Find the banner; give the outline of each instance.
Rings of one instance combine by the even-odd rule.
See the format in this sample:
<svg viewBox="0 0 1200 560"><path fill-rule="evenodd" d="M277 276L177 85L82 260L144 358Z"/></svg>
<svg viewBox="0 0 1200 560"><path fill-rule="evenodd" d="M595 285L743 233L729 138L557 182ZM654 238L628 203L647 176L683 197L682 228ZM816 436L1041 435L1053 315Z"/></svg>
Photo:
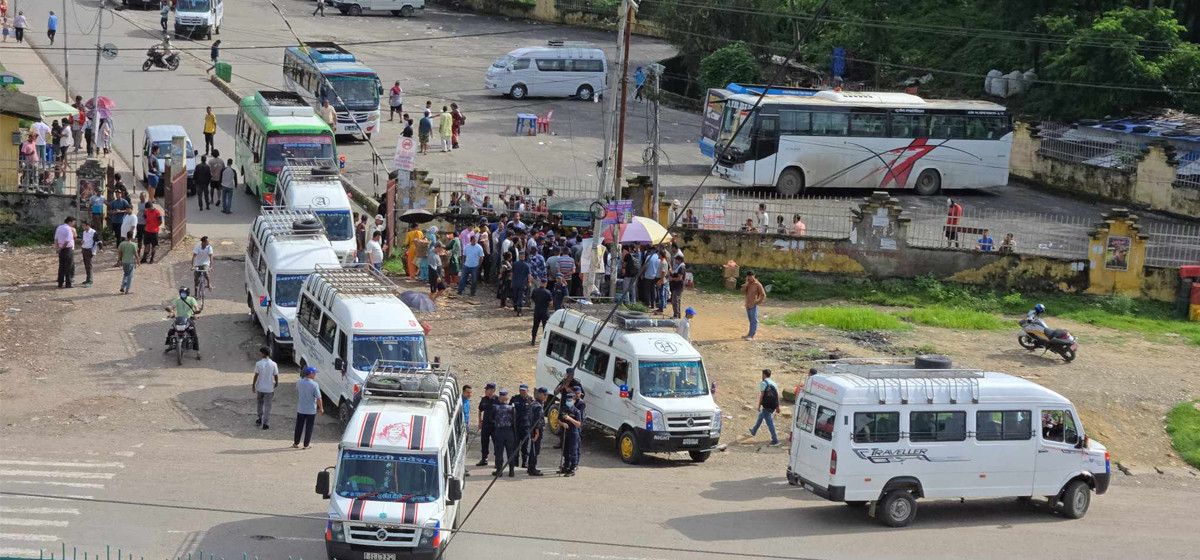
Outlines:
<svg viewBox="0 0 1200 560"><path fill-rule="evenodd" d="M417 148L416 142L412 138L400 137L397 142L393 163L396 170L411 171L415 169L416 150Z"/></svg>
<svg viewBox="0 0 1200 560"><path fill-rule="evenodd" d="M486 176L466 174L467 184L467 198L476 206L482 206L490 178Z"/></svg>
<svg viewBox="0 0 1200 560"><path fill-rule="evenodd" d="M725 218L726 196L723 192L719 194L703 194L702 207L703 229L719 230L724 229L725 223Z"/></svg>
<svg viewBox="0 0 1200 560"><path fill-rule="evenodd" d="M605 216L601 225L608 226L620 223L631 223L633 215L633 200L614 200L607 204Z"/></svg>

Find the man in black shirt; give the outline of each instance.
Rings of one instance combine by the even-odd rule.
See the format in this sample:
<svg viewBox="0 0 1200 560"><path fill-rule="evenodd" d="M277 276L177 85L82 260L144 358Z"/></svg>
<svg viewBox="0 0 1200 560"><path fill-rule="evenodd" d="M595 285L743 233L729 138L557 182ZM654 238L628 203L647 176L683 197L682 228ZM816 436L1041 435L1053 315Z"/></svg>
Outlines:
<svg viewBox="0 0 1200 560"><path fill-rule="evenodd" d="M538 287L534 289L531 298L533 305L533 322L531 342L531 346L536 346L539 327L544 327L549 317L549 309L553 299L553 294L546 288L544 283L540 281Z"/></svg>
<svg viewBox="0 0 1200 560"><path fill-rule="evenodd" d="M519 395L513 398L511 402L515 412L515 419L517 451L520 460L518 465L522 468L526 468L530 449L528 437L530 433L531 421L530 416L533 399L529 394L529 388L527 384L520 384L519 389Z"/></svg>
<svg viewBox="0 0 1200 560"><path fill-rule="evenodd" d="M193 189L196 195L198 206L201 211L206 209L206 196L207 194L207 206L211 208L211 193L208 187L211 181L211 172L210 168L206 162L206 156L200 155L200 161L195 164L192 180Z"/></svg>
<svg viewBox="0 0 1200 560"><path fill-rule="evenodd" d="M622 255L621 272L620 276L623 280L623 296L626 301L631 302L636 299L636 289L638 262L637 257L628 246L622 246Z"/></svg>
<svg viewBox="0 0 1200 560"><path fill-rule="evenodd" d="M501 476L505 465L507 465L509 478L515 476L516 427L516 412L514 406L509 402L507 390L500 390L498 401L492 404L491 408L494 421L493 439L495 446L495 469L492 475L496 477Z"/></svg>
<svg viewBox="0 0 1200 560"><path fill-rule="evenodd" d="M684 289L684 283L686 275L686 267L682 255L676 255L674 259L668 274L668 283L671 295L672 313L672 318L677 319L681 318L680 310L681 308L681 301Z"/></svg>
<svg viewBox="0 0 1200 560"><path fill-rule="evenodd" d="M496 387L495 383L489 382L485 385L485 392L478 405L479 417L479 424L481 444L481 459L475 466L486 466L488 463L489 447L495 428L494 405L499 403L499 398L495 395Z"/></svg>
<svg viewBox="0 0 1200 560"><path fill-rule="evenodd" d="M542 472L537 469L537 460L540 453L542 440L545 424L544 404L548 395L548 390L544 387L539 387L536 391L536 398L530 405L529 413L530 425L529 452L527 466L527 474L531 476L542 476Z"/></svg>

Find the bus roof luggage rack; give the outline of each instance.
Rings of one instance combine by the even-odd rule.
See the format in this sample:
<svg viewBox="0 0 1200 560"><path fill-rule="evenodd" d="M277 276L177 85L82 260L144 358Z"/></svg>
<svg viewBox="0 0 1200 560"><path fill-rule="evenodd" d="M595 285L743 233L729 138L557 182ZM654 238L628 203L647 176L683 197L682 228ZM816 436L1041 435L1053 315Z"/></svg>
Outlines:
<svg viewBox="0 0 1200 560"><path fill-rule="evenodd" d="M313 211L305 209L291 209L274 206L264 206L261 210L263 228L269 231L270 235L278 238L308 236L326 236L324 224Z"/></svg>
<svg viewBox="0 0 1200 560"><path fill-rule="evenodd" d="M945 390L949 395L950 404L955 404L965 396L973 403L979 403L980 386L978 381L986 376L983 370L975 368L953 368L949 358L938 355L925 355L912 358L846 358L830 360L818 360L826 374L856 377L863 380L855 384L865 384L875 389L879 404L886 404L889 388L899 393L901 404L908 404L913 393L919 392L927 404L932 404L939 389Z"/></svg>
<svg viewBox="0 0 1200 560"><path fill-rule="evenodd" d="M272 106L282 106L305 107L310 106L298 94L287 91L259 90L257 93L264 102Z"/></svg>
<svg viewBox="0 0 1200 560"><path fill-rule="evenodd" d="M294 182L319 182L340 181L339 171L332 158L286 158L284 166L278 184L286 184L285 177Z"/></svg>
<svg viewBox="0 0 1200 560"><path fill-rule="evenodd" d="M444 367L438 362L408 362L379 360L372 367L363 384L363 396L371 398L401 400L436 400L446 398L452 409L457 400L458 383L457 376L449 366Z"/></svg>
<svg viewBox="0 0 1200 560"><path fill-rule="evenodd" d="M381 273L377 272L370 266L363 264L348 266L339 266L316 264L313 274L319 276L333 292L344 295L394 295L399 297L403 290Z"/></svg>

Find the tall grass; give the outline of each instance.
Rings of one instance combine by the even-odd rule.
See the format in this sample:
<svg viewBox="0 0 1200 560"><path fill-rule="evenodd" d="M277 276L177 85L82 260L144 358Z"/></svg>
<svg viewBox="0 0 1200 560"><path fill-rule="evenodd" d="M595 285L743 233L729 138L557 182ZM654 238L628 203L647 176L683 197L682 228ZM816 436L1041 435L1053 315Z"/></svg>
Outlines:
<svg viewBox="0 0 1200 560"><path fill-rule="evenodd" d="M912 328L895 317L867 307L818 307L802 309L788 314L783 318L783 324L794 327L804 325L815 325L850 331L885 330L908 330Z"/></svg>
<svg viewBox="0 0 1200 560"><path fill-rule="evenodd" d="M1169 412L1166 419L1166 430L1176 450L1185 461L1193 467L1200 468L1200 411L1195 407L1200 404L1200 400L1195 401L1187 401L1180 403Z"/></svg>
<svg viewBox="0 0 1200 560"><path fill-rule="evenodd" d="M915 323L937 327L968 330L997 330L1010 326L1010 323L1003 320L990 313L959 308L937 307L922 307L909 310L894 312L896 316L907 319Z"/></svg>

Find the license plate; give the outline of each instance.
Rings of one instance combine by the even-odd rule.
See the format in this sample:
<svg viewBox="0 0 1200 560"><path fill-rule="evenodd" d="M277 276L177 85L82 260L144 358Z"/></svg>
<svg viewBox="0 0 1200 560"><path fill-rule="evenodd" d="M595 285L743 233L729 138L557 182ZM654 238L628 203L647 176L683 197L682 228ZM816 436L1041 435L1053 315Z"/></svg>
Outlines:
<svg viewBox="0 0 1200 560"><path fill-rule="evenodd" d="M1077 343L1073 343L1070 348L1072 351L1076 351L1078 347L1078 345Z"/></svg>
<svg viewBox="0 0 1200 560"><path fill-rule="evenodd" d="M352 124L353 125L347 125L347 130L354 131L358 131L360 126L356 125Z"/></svg>
<svg viewBox="0 0 1200 560"><path fill-rule="evenodd" d="M695 438L691 438L687 439L684 439L682 444L685 446L695 446L699 444L699 440Z"/></svg>
<svg viewBox="0 0 1200 560"><path fill-rule="evenodd" d="M811 492L815 491L815 489L812 485L808 484L802 484L802 487L807 490Z"/></svg>
<svg viewBox="0 0 1200 560"><path fill-rule="evenodd" d="M363 556L365 560L396 560L397 556L395 553L364 552Z"/></svg>

